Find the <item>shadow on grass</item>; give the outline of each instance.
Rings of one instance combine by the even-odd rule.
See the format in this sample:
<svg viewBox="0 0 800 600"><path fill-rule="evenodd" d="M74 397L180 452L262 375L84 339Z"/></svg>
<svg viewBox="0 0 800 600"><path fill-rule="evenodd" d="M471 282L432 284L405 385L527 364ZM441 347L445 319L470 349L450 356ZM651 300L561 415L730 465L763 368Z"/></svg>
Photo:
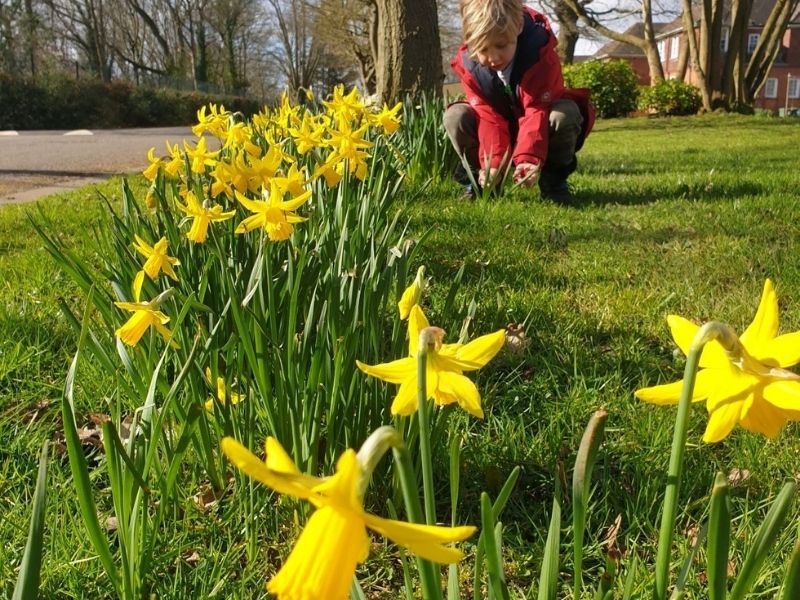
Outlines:
<svg viewBox="0 0 800 600"><path fill-rule="evenodd" d="M577 191L574 202L568 208L578 209L606 205L625 205L629 206L649 204L658 201L674 201L678 200L693 201L715 201L720 200L729 201L747 197L764 195L769 192L764 185L749 181L717 184L712 180L704 180L696 177L694 181L681 182L674 189L668 190L645 189L627 190L597 190L589 189Z"/></svg>

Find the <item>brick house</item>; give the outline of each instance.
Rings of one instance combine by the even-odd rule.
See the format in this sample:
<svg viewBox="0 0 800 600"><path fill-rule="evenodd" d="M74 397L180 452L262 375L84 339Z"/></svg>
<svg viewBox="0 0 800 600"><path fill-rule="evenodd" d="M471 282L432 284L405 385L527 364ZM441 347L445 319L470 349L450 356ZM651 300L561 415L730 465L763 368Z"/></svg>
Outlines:
<svg viewBox="0 0 800 600"><path fill-rule="evenodd" d="M792 17L783 37L782 46L760 92L755 99L754 107L778 112L787 109L800 109L800 6ZM681 41L684 35L682 20L678 18L671 22L655 24L657 42L665 77L669 79L677 77ZM646 60L642 51L635 47L617 42L611 42L598 50L594 57L601 60L622 59L630 62L643 85L648 85L650 81ZM754 0L747 33L747 44L748 52L752 52L755 48L765 22L774 4L766 0ZM721 44L723 51L727 51L730 27L723 27ZM629 32L641 37L643 30L642 23L629 28ZM693 71L689 65L685 78L687 82L694 83L695 79Z"/></svg>

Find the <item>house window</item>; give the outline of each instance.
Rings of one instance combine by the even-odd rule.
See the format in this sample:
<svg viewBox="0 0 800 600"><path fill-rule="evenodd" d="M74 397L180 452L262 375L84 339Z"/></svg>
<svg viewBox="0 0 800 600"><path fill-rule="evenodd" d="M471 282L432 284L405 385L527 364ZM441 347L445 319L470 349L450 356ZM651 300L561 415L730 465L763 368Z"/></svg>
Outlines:
<svg viewBox="0 0 800 600"><path fill-rule="evenodd" d="M729 28L725 27L722 30L720 49L723 52L727 52L729 43L729 35L730 33Z"/></svg>
<svg viewBox="0 0 800 600"><path fill-rule="evenodd" d="M794 99L800 98L800 78L794 77L789 76L788 83L788 98Z"/></svg>
<svg viewBox="0 0 800 600"><path fill-rule="evenodd" d="M664 39L658 41L657 46L658 51L659 55L663 61L666 56L666 43Z"/></svg>
<svg viewBox="0 0 800 600"><path fill-rule="evenodd" d="M678 58L680 44L678 35L674 37L670 38L670 57L669 55L670 60L674 60Z"/></svg>
<svg viewBox="0 0 800 600"><path fill-rule="evenodd" d="M759 33L749 33L748 36L747 50L747 54L752 54L754 51L759 40Z"/></svg>
<svg viewBox="0 0 800 600"><path fill-rule="evenodd" d="M764 98L777 98L777 83L778 83L776 78L767 78L764 88Z"/></svg>

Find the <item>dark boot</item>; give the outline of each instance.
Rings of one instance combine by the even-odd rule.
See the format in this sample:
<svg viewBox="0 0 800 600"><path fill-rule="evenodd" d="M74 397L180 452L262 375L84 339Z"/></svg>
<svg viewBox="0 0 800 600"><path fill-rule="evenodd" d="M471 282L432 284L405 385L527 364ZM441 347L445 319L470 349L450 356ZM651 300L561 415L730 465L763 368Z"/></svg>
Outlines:
<svg viewBox="0 0 800 600"><path fill-rule="evenodd" d="M570 174L576 170L577 166L577 159L575 156L571 162L565 166L553 167L546 164L540 176L538 183L542 198L551 200L559 204L569 204L573 203L575 199L568 185L567 180Z"/></svg>

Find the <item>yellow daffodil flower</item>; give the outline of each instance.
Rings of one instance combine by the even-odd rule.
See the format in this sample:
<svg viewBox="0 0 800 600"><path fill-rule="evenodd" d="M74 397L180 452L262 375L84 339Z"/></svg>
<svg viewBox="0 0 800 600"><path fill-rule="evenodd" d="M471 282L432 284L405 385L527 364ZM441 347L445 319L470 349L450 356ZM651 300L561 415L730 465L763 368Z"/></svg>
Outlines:
<svg viewBox="0 0 800 600"><path fill-rule="evenodd" d="M344 86L340 84L334 87L332 100L322 102L330 114L340 123L359 120L364 111L364 105L359 93L355 87L347 94L344 93Z"/></svg>
<svg viewBox="0 0 800 600"><path fill-rule="evenodd" d="M147 155L149 164L142 173L145 178L152 183L154 182L157 177L159 170L164 167L164 161L159 157L155 157L155 148L151 147L148 151Z"/></svg>
<svg viewBox="0 0 800 600"><path fill-rule="evenodd" d="M317 147L322 145L322 140L326 129L325 125L321 124L312 116L308 113L304 113L301 125L297 128L289 128L288 132L293 139L298 153L303 155Z"/></svg>
<svg viewBox="0 0 800 600"><path fill-rule="evenodd" d="M261 156L262 152L261 147L251 141L253 134L252 129L244 123L239 122L235 124L228 130L224 145L225 148L232 149L242 148L249 155L256 158Z"/></svg>
<svg viewBox="0 0 800 600"><path fill-rule="evenodd" d="M330 138L328 142L335 150L340 160L346 160L350 172L356 175L359 180L363 181L366 176L368 166L366 160L370 157L369 153L362 151L366 148L372 147L372 143L363 139L369 126L365 125L355 130L350 127L348 123L342 123L338 129L333 129L329 130Z"/></svg>
<svg viewBox="0 0 800 600"><path fill-rule="evenodd" d="M226 385L224 378L218 376L216 380L217 398L220 404L225 404L228 400L233 405L237 404L243 400L244 396L232 391L228 397ZM209 411L213 410L214 404L214 398L209 398L205 403L205 409ZM211 384L212 378L211 369L207 366L205 372L207 381Z"/></svg>
<svg viewBox="0 0 800 600"><path fill-rule="evenodd" d="M279 190L283 193L287 193L293 197L300 197L306 190L307 178L306 173L304 168L298 168L296 164L292 164L285 176L277 176L273 178Z"/></svg>
<svg viewBox="0 0 800 600"><path fill-rule="evenodd" d="M167 152L171 158L164 166L164 171L171 177L177 177L178 173L182 170L185 164L183 155L180 150L178 143L172 146L166 141Z"/></svg>
<svg viewBox="0 0 800 600"><path fill-rule="evenodd" d="M167 254L168 242L165 236L158 241L152 247L139 236L135 235L134 249L147 259L142 267L144 271L151 280L155 280L161 271L177 282L178 279L173 267L181 265L179 260Z"/></svg>
<svg viewBox="0 0 800 600"><path fill-rule="evenodd" d="M399 316L402 321L408 318L413 307L418 304L425 288L425 279L424 277L425 267L421 265L414 280L410 286L405 289L398 303Z"/></svg>
<svg viewBox="0 0 800 600"><path fill-rule="evenodd" d="M213 167L216 163L216 157L220 151L210 151L207 147L207 142L205 137L200 137L195 146L191 147L188 142L184 141L184 147L186 154L191 161L191 171L198 174L204 174L206 166Z"/></svg>
<svg viewBox="0 0 800 600"><path fill-rule="evenodd" d="M231 113L225 109L224 105L217 107L214 103L202 106L197 112L197 117L198 123L192 127L192 131L196 137L201 137L205 131L220 139L226 138L228 125L230 119ZM208 108L208 114L205 113Z"/></svg>
<svg viewBox="0 0 800 600"><path fill-rule="evenodd" d="M448 527L421 525L386 519L367 513L363 506L363 480L366 476L355 451L349 449L338 459L334 476L323 479L301 474L289 456L273 437L266 440L266 461L261 460L232 438L224 437L221 444L223 451L231 462L250 477L281 493L306 500L316 507L292 551L280 570L267 584L267 590L281 600L345 600L348 596L356 566L367 559L370 543L367 527L425 559L444 564L456 562L463 557L463 552L446 544L464 540L473 535L475 528L470 526Z"/></svg>
<svg viewBox="0 0 800 600"><path fill-rule="evenodd" d="M250 179L250 189L259 189L267 185L269 181L279 170L285 158L285 156L279 146L271 144L266 154L262 158L251 157L248 172Z"/></svg>
<svg viewBox="0 0 800 600"><path fill-rule="evenodd" d="M427 394L438 406L457 402L462 409L479 418L483 418L479 391L473 382L462 374L480 368L490 361L503 346L505 339L505 330L500 330L480 337L466 344L441 344L444 331L440 330L441 334L434 349L428 351L427 360L426 383ZM413 305L408 320L409 356L392 362L372 366L356 361L359 368L366 374L400 386L391 407L392 415L411 415L417 410L417 357L420 332L430 326L419 305Z"/></svg>
<svg viewBox="0 0 800 600"><path fill-rule="evenodd" d="M232 164L224 161L218 161L216 164L212 173L212 183L210 191L210 195L215 198L222 194L233 200L234 199L233 188L243 193L249 190L250 177L246 166L243 161ZM245 170L241 168L243 165Z"/></svg>
<svg viewBox="0 0 800 600"><path fill-rule="evenodd" d="M402 102L398 102L393 108L389 109L385 102L381 111L376 114L370 116L370 122L374 123L383 128L385 134L390 135L399 129L400 125L400 121L397 115L402 106Z"/></svg>
<svg viewBox="0 0 800 600"><path fill-rule="evenodd" d="M728 354L717 340L705 344L700 360L692 400L697 401L705 400L709 418L703 438L706 443L717 442L727 437L737 424L748 430L760 433L774 439L788 420L800 420L800 376L784 369L800 363L800 331L777 336L779 323L777 299L772 282L766 279L760 303L753 321L739 338L738 352ZM673 383L640 389L635 392L637 399L660 405L677 404L684 380ZM674 341L686 355L699 327L681 316L669 315L668 321Z"/></svg>
<svg viewBox="0 0 800 600"><path fill-rule="evenodd" d="M148 328L152 325L164 339L174 348L180 347L172 338L172 334L165 325L171 319L159 310L159 301L150 302L115 302L116 306L124 310L134 312L128 321L115 331L115 335L121 339L127 345L135 347Z"/></svg>
<svg viewBox="0 0 800 600"><path fill-rule="evenodd" d="M176 202L177 207L189 217L193 218L191 227L186 237L190 240L200 244L206 242L208 226L212 222L217 222L224 221L231 218L235 215L235 210L225 212L220 205L207 206L206 203L201 204L193 192L187 191L185 195L186 204L184 205Z"/></svg>
<svg viewBox="0 0 800 600"><path fill-rule="evenodd" d="M288 239L293 230L293 224L307 220L291 213L311 197L311 191L307 191L288 201L283 200L283 194L274 179L270 184L270 191L268 200L264 201L251 200L236 191L235 196L242 205L255 214L245 219L236 227L235 234L246 233L255 229L264 228L270 240L275 241L282 241Z"/></svg>
<svg viewBox="0 0 800 600"><path fill-rule="evenodd" d="M312 179L316 179L321 176L324 177L327 187L332 188L340 182L342 175L337 169L337 165L341 162L341 159L336 152L332 152L324 162L317 165L314 171Z"/></svg>

